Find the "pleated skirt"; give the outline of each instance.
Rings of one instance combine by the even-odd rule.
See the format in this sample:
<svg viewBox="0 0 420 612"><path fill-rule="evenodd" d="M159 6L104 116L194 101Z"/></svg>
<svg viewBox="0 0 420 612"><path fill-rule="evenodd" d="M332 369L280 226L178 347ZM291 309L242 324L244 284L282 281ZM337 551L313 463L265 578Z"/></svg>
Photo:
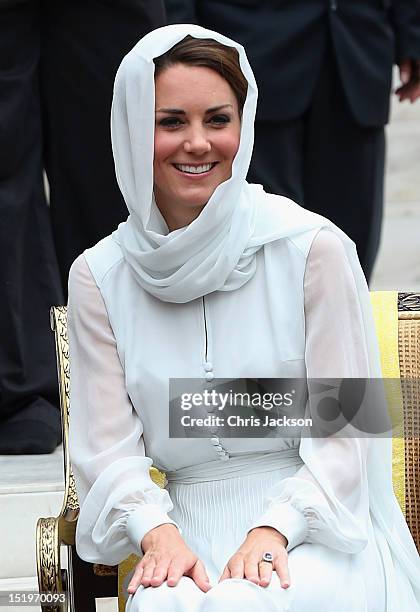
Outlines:
<svg viewBox="0 0 420 612"><path fill-rule="evenodd" d="M202 466L185 474L168 475L168 490L174 507L170 515L180 528L185 542L204 564L213 588L205 595L190 578L183 577L177 587L167 587L166 583L159 587L140 588L128 599L126 612L234 612L286 612L383 612L387 611L384 573L373 526L369 535L369 543L362 553L355 555L340 552L319 544L303 543L289 552L288 560L291 583L288 589L281 588L278 576L274 572L269 587L260 587L247 580L232 579L217 583L230 557L235 553L244 540L250 527L265 510L264 502L269 489L285 478L293 476L303 464L296 451L287 451L278 456L269 458L256 466L248 461L227 462L226 471L217 464L206 471Z"/></svg>

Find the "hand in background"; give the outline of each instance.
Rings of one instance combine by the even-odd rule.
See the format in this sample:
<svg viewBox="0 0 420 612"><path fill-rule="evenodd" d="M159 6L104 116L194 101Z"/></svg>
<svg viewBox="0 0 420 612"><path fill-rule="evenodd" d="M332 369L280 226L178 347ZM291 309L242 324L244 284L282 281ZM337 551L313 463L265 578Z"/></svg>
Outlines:
<svg viewBox="0 0 420 612"><path fill-rule="evenodd" d="M141 546L145 554L138 564L128 587L128 594L134 593L140 585L155 587L160 586L166 579L168 586L176 586L183 575L190 577L202 591L207 592L211 587L204 565L192 551L187 547L178 530L173 524L163 524L149 531L143 538Z"/></svg>
<svg viewBox="0 0 420 612"><path fill-rule="evenodd" d="M420 96L420 59L404 59L399 63L400 78L402 85L396 89L395 93L399 98L400 103L408 98L413 104Z"/></svg>
<svg viewBox="0 0 420 612"><path fill-rule="evenodd" d="M219 581L231 578L245 578L258 585L263 587L268 586L271 580L273 571L276 571L283 588L288 588L290 584L290 580L288 566L288 557L286 549L287 543L287 539L279 532L275 529L270 527L259 527L251 530L248 534L247 537L241 546L228 562ZM273 556L273 563L265 562L261 561L262 557L265 552L271 552Z"/></svg>

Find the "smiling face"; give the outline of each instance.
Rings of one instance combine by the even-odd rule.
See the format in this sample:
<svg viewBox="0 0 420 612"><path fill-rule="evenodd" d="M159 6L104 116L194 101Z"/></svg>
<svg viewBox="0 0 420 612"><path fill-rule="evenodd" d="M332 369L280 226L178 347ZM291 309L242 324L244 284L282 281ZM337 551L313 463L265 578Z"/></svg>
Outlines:
<svg viewBox="0 0 420 612"><path fill-rule="evenodd" d="M239 147L241 125L237 99L229 83L215 71L206 67L185 65L179 63L163 70L155 79L156 116L154 152L154 192L157 204L170 230L185 226L198 216L218 185L230 178L232 171L232 163Z"/></svg>

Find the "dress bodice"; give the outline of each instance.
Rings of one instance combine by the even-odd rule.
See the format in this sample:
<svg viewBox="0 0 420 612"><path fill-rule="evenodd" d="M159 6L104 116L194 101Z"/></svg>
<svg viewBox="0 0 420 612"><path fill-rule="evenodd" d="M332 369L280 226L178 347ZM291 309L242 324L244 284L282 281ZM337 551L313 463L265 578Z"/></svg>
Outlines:
<svg viewBox="0 0 420 612"><path fill-rule="evenodd" d="M195 378L199 389L212 391L218 379L276 378L303 378L305 374L305 340L303 282L305 267L304 253L309 247L312 236L308 234L305 241L301 238L300 245L287 239L265 245L257 255L257 272L249 282L236 291L219 291L183 304L163 302L146 292L137 282L112 238L108 237L85 255L91 271L102 294L124 372L127 391L133 406L142 421L146 453L161 470L170 471L215 460L223 460L237 454L276 451L298 445L298 440L271 433L270 437L244 438L232 437L228 430L209 432L208 438L174 438L169 435L169 379Z"/></svg>

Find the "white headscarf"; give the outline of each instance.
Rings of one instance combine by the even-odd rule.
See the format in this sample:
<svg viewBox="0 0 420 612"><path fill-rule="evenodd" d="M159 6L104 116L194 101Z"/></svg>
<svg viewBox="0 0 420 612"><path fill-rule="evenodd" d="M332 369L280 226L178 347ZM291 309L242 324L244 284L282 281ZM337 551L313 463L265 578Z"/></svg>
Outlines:
<svg viewBox="0 0 420 612"><path fill-rule="evenodd" d="M130 213L128 221L120 225L114 237L120 245L126 259L141 286L150 293L164 301L183 303L217 290L235 290L247 282L256 271L255 254L263 244L320 225L320 217L305 211L286 198L266 195L261 186L247 184L246 178L252 154L257 96L257 86L243 47L225 36L194 25L173 25L157 29L145 36L124 58L116 76L112 108L111 129L113 151L118 183ZM188 35L198 38L209 38L237 49L242 71L248 82L248 91L243 111L239 149L233 163L231 178L218 186L197 218L187 226L169 233L165 222L156 205L153 195L153 161L155 116L154 59L167 51Z"/></svg>
<svg viewBox="0 0 420 612"><path fill-rule="evenodd" d="M183 303L217 290L226 291L238 289L252 277L256 269L256 252L266 243L316 228L329 227L341 238L352 270L361 308L371 377L381 377L379 355L368 289L359 263L354 244L343 232L323 217L305 210L286 198L265 193L261 186L247 184L246 177L252 153L257 95L256 82L242 46L219 34L194 25L173 25L158 29L145 36L124 58L116 76L111 121L112 143L118 183L130 213L127 221L121 224L113 237L119 244L126 260L139 284L146 290L163 301ZM210 38L238 50L241 69L248 82L248 93L243 111L240 144L232 169L232 177L218 186L198 217L188 226L169 232L153 198L153 161L155 114L154 83L154 59L167 51L188 35L198 38ZM367 464L371 513L382 529L390 546L420 598L418 574L419 562L414 545L393 493L391 469L391 439L377 439L371 444ZM300 453L305 462L315 467L321 480L323 468L312 451L310 438L302 438Z"/></svg>

